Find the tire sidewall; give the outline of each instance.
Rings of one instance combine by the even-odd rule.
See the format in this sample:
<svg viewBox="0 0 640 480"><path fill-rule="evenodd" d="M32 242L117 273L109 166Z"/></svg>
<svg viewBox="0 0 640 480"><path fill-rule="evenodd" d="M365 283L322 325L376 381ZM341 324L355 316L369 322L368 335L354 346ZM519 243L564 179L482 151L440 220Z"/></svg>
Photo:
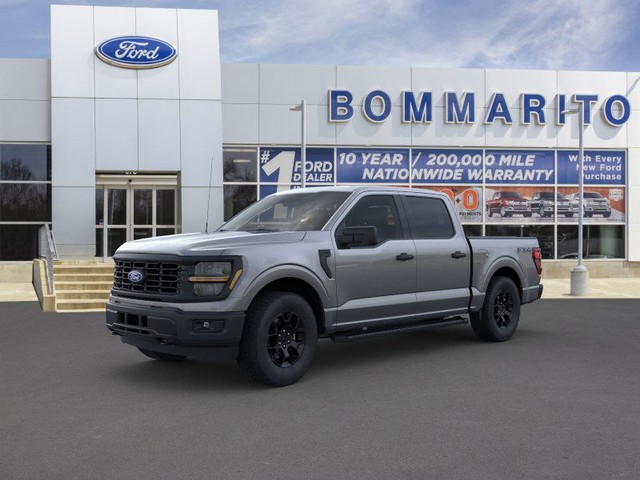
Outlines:
<svg viewBox="0 0 640 480"><path fill-rule="evenodd" d="M260 380L264 383L280 386L288 385L300 379L308 368L315 353L317 341L317 327L314 313L308 303L299 295L286 292L271 292L258 301L258 308L250 309L248 317L248 330L243 337L240 349L250 349L249 356L255 360L253 367ZM304 327L305 333L304 347L300 356L294 364L287 367L280 367L272 361L268 348L268 333L273 320L280 314L286 312L293 312L297 314ZM264 309L264 303L268 305Z"/></svg>
<svg viewBox="0 0 640 480"><path fill-rule="evenodd" d="M486 327L491 340L496 341L505 341L511 338L515 332L519 321L520 311L520 296L517 288L513 281L506 277L498 277L491 282L488 290L486 300L483 309L483 319L486 323ZM511 295L514 305L513 317L510 323L507 327L498 327L494 313L494 309L497 295L505 289L507 289Z"/></svg>

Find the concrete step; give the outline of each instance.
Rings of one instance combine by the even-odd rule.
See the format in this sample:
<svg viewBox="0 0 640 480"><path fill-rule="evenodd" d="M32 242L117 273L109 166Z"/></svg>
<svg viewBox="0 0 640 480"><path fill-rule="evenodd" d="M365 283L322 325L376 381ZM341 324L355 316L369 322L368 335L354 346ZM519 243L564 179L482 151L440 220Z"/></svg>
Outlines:
<svg viewBox="0 0 640 480"><path fill-rule="evenodd" d="M57 285L58 282L93 282L97 281L106 282L113 281L113 273L109 274L110 273L88 273L84 274L74 273L54 273L54 281Z"/></svg>
<svg viewBox="0 0 640 480"><path fill-rule="evenodd" d="M108 274L113 275L114 270L114 266L109 264L67 265L68 264L58 265L54 264L54 274L91 274L95 273L104 274Z"/></svg>
<svg viewBox="0 0 640 480"><path fill-rule="evenodd" d="M60 291L69 290L110 290L114 284L112 279L108 281L86 281L81 283L70 281L55 281L55 286L56 292Z"/></svg>
<svg viewBox="0 0 640 480"><path fill-rule="evenodd" d="M106 301L102 301L94 299L88 299L84 300L76 299L56 299L56 311L59 312L66 311L91 310L104 311L106 307Z"/></svg>
<svg viewBox="0 0 640 480"><path fill-rule="evenodd" d="M60 290L56 292L56 299L87 299L108 300L110 292L109 290L79 290Z"/></svg>

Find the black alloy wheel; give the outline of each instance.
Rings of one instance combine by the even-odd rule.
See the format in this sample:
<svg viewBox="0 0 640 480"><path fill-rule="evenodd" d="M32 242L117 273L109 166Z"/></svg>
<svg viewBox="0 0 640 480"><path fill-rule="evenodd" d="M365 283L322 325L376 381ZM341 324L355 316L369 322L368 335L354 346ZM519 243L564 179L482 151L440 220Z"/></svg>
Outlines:
<svg viewBox="0 0 640 480"><path fill-rule="evenodd" d="M304 325L297 313L289 311L279 314L272 322L269 328L267 342L267 346L271 359L276 366L286 368L292 366L298 361L304 349L305 343L305 330Z"/></svg>
<svg viewBox="0 0 640 480"><path fill-rule="evenodd" d="M481 339L494 342L502 342L510 339L516 331L519 320L521 300L518 288L511 278L496 275L489 283L483 305L481 310L470 315L470 322L474 332Z"/></svg>
<svg viewBox="0 0 640 480"><path fill-rule="evenodd" d="M498 292L494 301L494 316L496 324L499 328L507 328L511 322L514 314L514 302L509 289L506 288Z"/></svg>

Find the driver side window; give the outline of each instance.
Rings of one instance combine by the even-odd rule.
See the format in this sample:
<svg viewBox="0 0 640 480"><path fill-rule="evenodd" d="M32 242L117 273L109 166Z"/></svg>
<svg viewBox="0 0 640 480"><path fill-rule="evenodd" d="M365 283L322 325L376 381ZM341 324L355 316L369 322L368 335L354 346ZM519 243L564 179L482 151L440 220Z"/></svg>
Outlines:
<svg viewBox="0 0 640 480"><path fill-rule="evenodd" d="M361 198L349 213L340 228L349 227L354 227L371 226L375 227L377 234L378 244L391 239L402 238L402 231L394 197L390 195L372 195Z"/></svg>

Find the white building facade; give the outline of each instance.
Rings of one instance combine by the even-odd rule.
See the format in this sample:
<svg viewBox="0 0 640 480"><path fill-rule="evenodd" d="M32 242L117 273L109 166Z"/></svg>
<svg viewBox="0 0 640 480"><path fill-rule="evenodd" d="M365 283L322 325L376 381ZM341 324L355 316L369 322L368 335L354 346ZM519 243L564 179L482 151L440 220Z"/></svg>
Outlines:
<svg viewBox="0 0 640 480"><path fill-rule="evenodd" d="M468 234L538 236L546 259L573 259L577 254L578 114L566 112L582 107L585 124L585 253L590 259L640 262L640 135L640 93L637 85L640 72L584 72L294 65L220 64L216 11L98 7L52 6L51 60L0 60L0 162L0 261L25 261L37 255L37 228L50 223L62 258L107 258L126 240L173 233L211 230L249 203L278 190L302 187L301 142L301 112L290 109L305 100L305 185L376 184L442 190L452 197ZM110 40L131 41L133 37L162 41L175 49L175 58L156 68L124 68L96 54L96 49ZM154 56L151 48L140 56Z"/></svg>

